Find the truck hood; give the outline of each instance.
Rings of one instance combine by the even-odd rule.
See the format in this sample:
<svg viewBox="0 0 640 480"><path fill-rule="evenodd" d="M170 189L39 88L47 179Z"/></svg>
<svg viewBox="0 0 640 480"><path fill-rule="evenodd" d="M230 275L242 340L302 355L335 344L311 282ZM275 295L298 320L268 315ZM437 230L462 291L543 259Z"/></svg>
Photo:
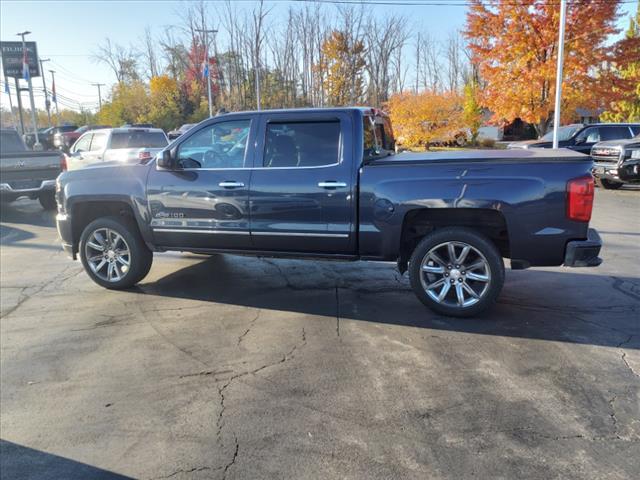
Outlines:
<svg viewBox="0 0 640 480"><path fill-rule="evenodd" d="M507 149L518 149L539 148L548 148L552 146L552 142L545 141L539 140L529 140L523 141L512 142L508 144Z"/></svg>
<svg viewBox="0 0 640 480"><path fill-rule="evenodd" d="M640 146L640 137L636 136L636 137L628 139L618 140L612 140L599 142L593 146L594 149L599 148L623 147L632 146Z"/></svg>

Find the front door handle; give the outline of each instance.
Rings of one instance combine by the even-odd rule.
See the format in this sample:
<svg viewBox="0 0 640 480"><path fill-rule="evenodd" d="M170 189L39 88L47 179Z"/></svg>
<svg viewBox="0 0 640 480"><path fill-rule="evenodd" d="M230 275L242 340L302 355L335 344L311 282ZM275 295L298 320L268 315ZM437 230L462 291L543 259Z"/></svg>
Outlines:
<svg viewBox="0 0 640 480"><path fill-rule="evenodd" d="M343 188L347 187L347 183L343 182L331 181L324 181L318 183L318 187L324 188L326 189L339 188Z"/></svg>
<svg viewBox="0 0 640 480"><path fill-rule="evenodd" d="M218 184L219 187L228 188L240 188L245 186L244 183L240 182L232 181L223 181Z"/></svg>

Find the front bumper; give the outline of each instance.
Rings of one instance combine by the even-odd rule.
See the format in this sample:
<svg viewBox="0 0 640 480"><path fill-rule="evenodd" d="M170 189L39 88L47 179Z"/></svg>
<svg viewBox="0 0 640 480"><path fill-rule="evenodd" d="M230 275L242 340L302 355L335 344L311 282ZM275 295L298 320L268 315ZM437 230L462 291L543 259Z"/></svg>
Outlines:
<svg viewBox="0 0 640 480"><path fill-rule="evenodd" d="M71 258L76 259L76 254L75 249L73 243L73 235L72 224L70 216L66 214L58 213L56 216L56 224L58 233L62 241L62 246L64 250Z"/></svg>
<svg viewBox="0 0 640 480"><path fill-rule="evenodd" d="M564 266L573 267L594 267L598 266L602 263L602 259L598 256L602 246L601 238L596 230L589 228L586 240L576 240L568 242L566 248L565 253Z"/></svg>
<svg viewBox="0 0 640 480"><path fill-rule="evenodd" d="M620 178L618 174L618 165L614 163L595 163L592 168L592 176L595 178L599 178L608 180L612 181L621 182Z"/></svg>

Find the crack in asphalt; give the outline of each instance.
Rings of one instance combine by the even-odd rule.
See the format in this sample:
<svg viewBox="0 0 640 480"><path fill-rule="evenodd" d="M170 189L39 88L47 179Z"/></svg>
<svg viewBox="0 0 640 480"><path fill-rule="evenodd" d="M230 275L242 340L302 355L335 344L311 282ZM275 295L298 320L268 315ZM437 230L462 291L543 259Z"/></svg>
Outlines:
<svg viewBox="0 0 640 480"><path fill-rule="evenodd" d="M228 471L230 467L234 465L237 459L239 451L239 445L238 440L236 436L234 436L235 447L233 456L231 459L231 461L224 466L223 476L223 480L227 478L226 477Z"/></svg>
<svg viewBox="0 0 640 480"><path fill-rule="evenodd" d="M198 467L194 467L189 469L180 469L173 472L165 476L153 477L149 480L159 480L171 478L177 475L182 474L186 474L204 471L220 470L223 467L214 468L207 466L202 466Z"/></svg>
<svg viewBox="0 0 640 480"><path fill-rule="evenodd" d="M247 335L253 327L260 316L262 311L261 309L258 309L256 316L252 319L250 323L248 328L238 337L237 345L240 346L242 342Z"/></svg>
<svg viewBox="0 0 640 480"><path fill-rule="evenodd" d="M266 369L286 362L294 358L294 354L298 348L302 348L307 344L305 328L302 328L301 335L301 343L294 345L292 349L286 353L277 361L263 365L252 370L241 372L234 375L228 378L226 383L220 387L218 387L218 392L220 396L220 411L216 422L217 432L216 434L217 442L220 446L224 446L224 442L222 440L222 432L224 425L224 415L226 408L226 402L225 391L234 381L248 375L254 375Z"/></svg>
<svg viewBox="0 0 640 480"><path fill-rule="evenodd" d="M613 276L609 277L613 280L612 287L617 291L637 301L640 301L640 293L636 293L635 289L640 292L640 286L630 281ZM628 289L624 287L627 285L631 285Z"/></svg>
<svg viewBox="0 0 640 480"><path fill-rule="evenodd" d="M339 295L338 288L336 285L335 289L336 307L336 331L337 337L340 337L340 310Z"/></svg>
<svg viewBox="0 0 640 480"><path fill-rule="evenodd" d="M628 369L634 375L639 378L640 378L640 374L638 374L628 362L626 358L626 353L624 350L623 346L629 343L635 335L632 334L624 341L617 345L617 348L620 348L622 351L621 358L623 362Z"/></svg>
<svg viewBox="0 0 640 480"><path fill-rule="evenodd" d="M66 276L65 274L70 270L75 270L76 265L70 265L65 268L58 274L38 285L31 287L23 287L19 295L17 303L2 314L1 313L0 318L6 318L17 310L26 302L41 292L52 283L57 282L63 283L70 278L79 274L75 271L72 275ZM29 293L25 292L30 289L34 290Z"/></svg>

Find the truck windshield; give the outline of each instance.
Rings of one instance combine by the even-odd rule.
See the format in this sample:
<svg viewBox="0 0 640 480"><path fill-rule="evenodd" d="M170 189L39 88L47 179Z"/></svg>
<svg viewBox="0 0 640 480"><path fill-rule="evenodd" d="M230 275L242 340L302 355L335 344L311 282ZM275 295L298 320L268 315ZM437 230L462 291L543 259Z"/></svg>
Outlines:
<svg viewBox="0 0 640 480"><path fill-rule="evenodd" d="M110 149L137 148L163 148L168 144L164 133L160 132L136 131L131 131L127 132L114 132L112 136Z"/></svg>
<svg viewBox="0 0 640 480"><path fill-rule="evenodd" d="M20 138L17 132L9 131L11 132L2 132L0 138L0 152L3 154L20 152L24 152L26 151L25 147Z"/></svg>
<svg viewBox="0 0 640 480"><path fill-rule="evenodd" d="M582 128L582 125L570 125L568 126L560 127L558 130L558 141L564 141L569 140L578 130ZM553 129L544 135L541 140L549 141L553 141Z"/></svg>

